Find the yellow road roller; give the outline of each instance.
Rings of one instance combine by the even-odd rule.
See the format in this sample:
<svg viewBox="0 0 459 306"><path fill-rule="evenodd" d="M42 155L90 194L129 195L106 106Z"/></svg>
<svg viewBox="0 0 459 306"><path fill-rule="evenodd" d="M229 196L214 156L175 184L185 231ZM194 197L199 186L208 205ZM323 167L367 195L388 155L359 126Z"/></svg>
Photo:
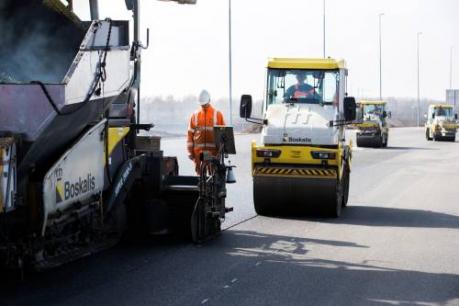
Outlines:
<svg viewBox="0 0 459 306"><path fill-rule="evenodd" d="M389 128L387 120L391 115L391 113L386 111L386 101L361 100L358 106L358 112L361 122L355 125L358 128L356 136L357 147L387 147L389 135Z"/></svg>
<svg viewBox="0 0 459 306"><path fill-rule="evenodd" d="M425 133L427 141L436 140L434 141L442 140L446 140L454 142L456 140L457 124L456 125L457 118L457 114L454 113L454 109L453 105L445 104L431 104L428 109L428 113L424 115L427 120L425 124Z"/></svg>
<svg viewBox="0 0 459 306"><path fill-rule="evenodd" d="M261 142L252 144L252 166L254 203L256 212L261 215L271 215L280 214L292 208L301 210L318 207L322 212L325 208L329 216L338 217L348 201L352 153L351 144L345 140L344 126L354 123L356 116L356 103L354 97L348 97L346 93L346 81L348 72L344 60L300 58L270 58L267 67L267 86L262 108L263 118L252 118L252 96L246 95L241 96L240 116L250 122L262 124Z"/></svg>

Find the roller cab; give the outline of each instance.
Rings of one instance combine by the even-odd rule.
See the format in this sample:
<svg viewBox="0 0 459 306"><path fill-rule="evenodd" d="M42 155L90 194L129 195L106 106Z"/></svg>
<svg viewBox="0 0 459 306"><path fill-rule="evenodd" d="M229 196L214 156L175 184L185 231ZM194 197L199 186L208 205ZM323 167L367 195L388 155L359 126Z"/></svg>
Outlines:
<svg viewBox="0 0 459 306"><path fill-rule="evenodd" d="M268 61L267 86L266 95L262 107L263 119L250 118L252 104L250 95L244 95L241 100L241 116L250 121L257 121L262 124L261 141L252 143L252 168L254 195L254 203L257 213L264 215L280 214L288 210L301 211L316 208L327 211L329 215L336 217L340 215L342 207L346 206L349 188L350 169L352 152L350 143L345 140L344 126L355 119L356 111L355 99L346 96L346 87L347 69L343 60L326 59L274 58Z"/></svg>
<svg viewBox="0 0 459 306"><path fill-rule="evenodd" d="M360 122L355 125L357 129L356 138L357 146L362 147L387 147L389 135L389 126L387 120L392 114L386 110L386 101L378 101L362 100L358 105L358 116Z"/></svg>
<svg viewBox="0 0 459 306"><path fill-rule="evenodd" d="M436 141L441 140L445 140L454 142L456 139L457 126L456 122L457 118L457 114L454 113L453 105L443 104L431 104L428 109L428 113L425 116L427 120L425 124L425 134L428 141L434 140Z"/></svg>

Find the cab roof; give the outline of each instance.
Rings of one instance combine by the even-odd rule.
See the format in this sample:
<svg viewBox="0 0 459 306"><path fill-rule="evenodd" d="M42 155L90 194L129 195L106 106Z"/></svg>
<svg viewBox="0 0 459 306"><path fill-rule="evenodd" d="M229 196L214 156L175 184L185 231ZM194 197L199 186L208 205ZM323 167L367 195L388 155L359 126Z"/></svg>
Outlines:
<svg viewBox="0 0 459 306"><path fill-rule="evenodd" d="M385 105L386 103L385 101L379 100L360 100L360 104L369 105Z"/></svg>
<svg viewBox="0 0 459 306"><path fill-rule="evenodd" d="M453 105L449 104L435 103L437 104L432 104L428 106L433 107L440 107L449 108L453 108Z"/></svg>
<svg viewBox="0 0 459 306"><path fill-rule="evenodd" d="M344 60L340 59L336 59L326 58L328 59L320 58L269 58L268 63L268 68L287 69L312 69L325 70L346 69L346 64Z"/></svg>

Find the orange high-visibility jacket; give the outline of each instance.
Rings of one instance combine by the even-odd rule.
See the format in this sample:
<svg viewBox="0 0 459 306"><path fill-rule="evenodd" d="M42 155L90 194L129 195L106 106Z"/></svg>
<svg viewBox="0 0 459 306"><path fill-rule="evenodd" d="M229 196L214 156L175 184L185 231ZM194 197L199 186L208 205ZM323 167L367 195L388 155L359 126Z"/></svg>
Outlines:
<svg viewBox="0 0 459 306"><path fill-rule="evenodd" d="M199 160L199 156L202 151L209 151L212 155L217 155L217 149L214 142L214 136L213 127L216 125L225 125L224 119L222 113L213 108L210 104L193 113L190 119L188 131L187 147L189 155L194 156L196 162Z"/></svg>

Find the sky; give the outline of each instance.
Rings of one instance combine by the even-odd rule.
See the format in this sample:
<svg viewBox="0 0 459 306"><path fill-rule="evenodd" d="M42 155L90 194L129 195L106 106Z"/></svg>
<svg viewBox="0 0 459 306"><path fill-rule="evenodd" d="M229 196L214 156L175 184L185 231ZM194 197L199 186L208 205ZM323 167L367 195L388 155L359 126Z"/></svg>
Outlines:
<svg viewBox="0 0 459 306"><path fill-rule="evenodd" d="M346 59L349 70L348 89L349 94L357 97L379 97L379 53L378 14L383 12L382 21L382 93L384 97L417 97L417 33L422 32L420 39L420 98L443 100L450 81L450 50L453 45L453 87L459 89L459 0L326 0L326 56ZM150 48L143 53L142 96L173 96L178 98L189 95L197 95L203 87L209 90L213 98L225 98L229 96L228 25L228 0L197 0L197 5L182 5L160 1L141 0L141 22L143 29L150 28ZM233 74L233 98L237 100L241 94L252 94L256 100L263 97L267 59L271 57L323 57L323 0L232 0ZM125 19L131 15L125 11L124 0L99 0L101 17ZM87 16L86 0L74 5L83 17Z"/></svg>

